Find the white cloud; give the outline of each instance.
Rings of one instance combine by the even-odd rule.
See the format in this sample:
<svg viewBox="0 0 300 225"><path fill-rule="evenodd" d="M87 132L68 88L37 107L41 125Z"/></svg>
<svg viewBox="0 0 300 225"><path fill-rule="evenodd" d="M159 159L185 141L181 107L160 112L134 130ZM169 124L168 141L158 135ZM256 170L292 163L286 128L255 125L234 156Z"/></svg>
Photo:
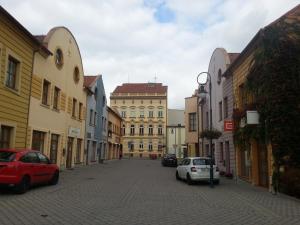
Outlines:
<svg viewBox="0 0 300 225"><path fill-rule="evenodd" d="M26 28L34 34L45 34L54 26L62 25L68 27L73 33L79 45L83 59L85 74L103 74L107 96L118 85L129 80L133 82L143 82L154 81L154 77L158 76L158 82L162 82L169 87L169 108L184 108L184 97L190 96L196 87L196 76L201 71L206 71L213 50L217 47L224 47L230 52L238 52L242 50L260 28L268 24L299 3L295 0L276 0L276 4L271 0L253 0L249 1L235 0L164 0L128 0L124 1L118 0L91 0L87 1L81 0L54 0L50 1L28 0L19 1L15 0L6 1L0 0L0 4L22 23ZM175 20L170 23L159 23L154 16L158 5L163 4L175 13Z"/></svg>

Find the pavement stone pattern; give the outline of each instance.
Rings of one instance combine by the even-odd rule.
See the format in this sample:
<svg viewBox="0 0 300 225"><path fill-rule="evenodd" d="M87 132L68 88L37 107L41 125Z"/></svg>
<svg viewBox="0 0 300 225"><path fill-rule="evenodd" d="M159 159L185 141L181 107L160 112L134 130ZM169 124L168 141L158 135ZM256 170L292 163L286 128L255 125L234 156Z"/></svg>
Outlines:
<svg viewBox="0 0 300 225"><path fill-rule="evenodd" d="M252 186L246 183L223 179L219 185L212 189L206 184L198 184L190 186L184 182L175 180L175 168L162 167L159 160L121 159L100 164L67 170L62 172L59 184L55 186L43 186L34 188L21 196L8 191L0 191L0 225L10 225L21 224L30 225L57 224L88 225L96 224L149 225L183 224L188 225L213 224L274 225L300 225L300 201L291 197L281 194L274 196L265 189Z"/></svg>

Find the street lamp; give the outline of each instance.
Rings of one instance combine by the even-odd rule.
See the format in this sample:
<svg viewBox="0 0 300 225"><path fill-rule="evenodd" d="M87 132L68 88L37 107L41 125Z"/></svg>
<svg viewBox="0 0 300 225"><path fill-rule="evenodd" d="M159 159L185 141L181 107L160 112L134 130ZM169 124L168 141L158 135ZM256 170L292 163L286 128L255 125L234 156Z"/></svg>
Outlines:
<svg viewBox="0 0 300 225"><path fill-rule="evenodd" d="M209 108L210 106L209 115L210 119L209 128L210 133L212 130L212 102L211 91L212 93L211 75L208 73L210 72L202 72L197 75L198 90L198 96L202 99L206 98L207 92L204 87L204 86L208 81L209 83ZM214 187L213 178L213 158L212 143L212 139L211 137L209 141L210 151L210 158L211 156L210 163L210 187L212 188Z"/></svg>

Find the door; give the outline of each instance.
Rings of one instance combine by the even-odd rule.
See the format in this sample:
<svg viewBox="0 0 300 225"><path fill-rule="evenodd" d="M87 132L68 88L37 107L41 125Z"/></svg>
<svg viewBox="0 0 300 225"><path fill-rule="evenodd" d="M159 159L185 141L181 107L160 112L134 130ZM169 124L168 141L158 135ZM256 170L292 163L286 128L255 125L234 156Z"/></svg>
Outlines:
<svg viewBox="0 0 300 225"><path fill-rule="evenodd" d="M77 139L76 155L76 163L79 163L77 164L81 163L81 153L82 143L82 139Z"/></svg>
<svg viewBox="0 0 300 225"><path fill-rule="evenodd" d="M57 163L57 159L58 145L59 135L53 134L51 136L50 152L50 159L51 163L55 164Z"/></svg>
<svg viewBox="0 0 300 225"><path fill-rule="evenodd" d="M68 168L72 168L72 156L73 146L74 138L68 137L68 141L67 152L66 167Z"/></svg>
<svg viewBox="0 0 300 225"><path fill-rule="evenodd" d="M225 144L225 161L226 165L225 163L226 169L226 173L231 173L230 164L230 154L229 141L226 141Z"/></svg>
<svg viewBox="0 0 300 225"><path fill-rule="evenodd" d="M29 174L30 176L30 180L31 184L39 183L42 182L43 178L41 176L40 168L39 162L40 162L38 157L36 153L34 152L28 152L23 156L21 157L20 162L22 162L22 164L20 166L20 172L21 170L23 174Z"/></svg>
<svg viewBox="0 0 300 225"><path fill-rule="evenodd" d="M262 145L260 145L258 146L259 166L259 185L264 187L268 187L268 167L267 154L267 150L266 146Z"/></svg>

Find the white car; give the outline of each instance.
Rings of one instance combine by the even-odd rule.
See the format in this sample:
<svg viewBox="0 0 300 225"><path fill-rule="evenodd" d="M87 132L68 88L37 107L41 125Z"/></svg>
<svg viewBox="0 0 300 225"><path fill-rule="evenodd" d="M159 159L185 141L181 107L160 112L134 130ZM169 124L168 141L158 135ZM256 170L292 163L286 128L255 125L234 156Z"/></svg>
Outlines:
<svg viewBox="0 0 300 225"><path fill-rule="evenodd" d="M187 157L182 160L179 164L176 170L176 179L178 180L182 180L180 179L186 180L189 185L196 181L210 181L210 160L212 160L208 157ZM220 178L219 172L217 167L213 164L213 180L215 184L219 184Z"/></svg>

